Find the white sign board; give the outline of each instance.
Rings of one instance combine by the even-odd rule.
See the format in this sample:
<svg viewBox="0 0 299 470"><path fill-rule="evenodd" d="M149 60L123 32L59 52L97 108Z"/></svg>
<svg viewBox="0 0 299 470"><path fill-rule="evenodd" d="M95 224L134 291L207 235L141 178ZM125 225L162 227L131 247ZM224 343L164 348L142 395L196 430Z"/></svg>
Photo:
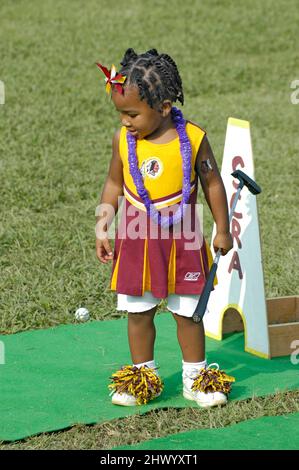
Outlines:
<svg viewBox="0 0 299 470"><path fill-rule="evenodd" d="M268 324L264 284L260 239L257 206L257 196L252 195L245 185L241 192L232 220L230 228L234 243L233 249L225 256L220 257L217 273L218 284L210 296L204 321L206 335L218 340L222 339L223 318L228 308L233 308L239 313L243 320L245 336L245 351L266 358L270 358L269 346ZM249 122L229 117L228 121L221 174L226 190L228 202L230 208L239 182L230 175L236 168L241 170L254 180L254 170ZM214 223L212 241L216 232L216 227Z"/></svg>

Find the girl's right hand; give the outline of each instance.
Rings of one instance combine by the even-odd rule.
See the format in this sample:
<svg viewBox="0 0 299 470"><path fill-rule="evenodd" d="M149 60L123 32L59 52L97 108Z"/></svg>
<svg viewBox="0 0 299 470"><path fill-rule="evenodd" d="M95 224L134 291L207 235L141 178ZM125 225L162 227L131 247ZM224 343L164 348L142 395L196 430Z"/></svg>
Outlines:
<svg viewBox="0 0 299 470"><path fill-rule="evenodd" d="M110 245L108 238L100 239L96 238L96 255L100 262L107 264L107 262L113 259L113 252Z"/></svg>

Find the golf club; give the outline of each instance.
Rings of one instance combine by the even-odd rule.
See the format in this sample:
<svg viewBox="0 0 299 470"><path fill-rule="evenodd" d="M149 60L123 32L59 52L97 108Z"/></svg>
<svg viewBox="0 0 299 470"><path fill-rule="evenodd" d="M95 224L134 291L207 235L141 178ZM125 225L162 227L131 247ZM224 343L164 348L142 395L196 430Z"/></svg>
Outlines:
<svg viewBox="0 0 299 470"><path fill-rule="evenodd" d="M213 288L214 280L216 273L221 253L221 250L219 249L216 254L212 265L204 288L192 317L194 322L200 323L206 311L207 305L211 291ZM239 180L239 184L232 205L229 216L229 227L231 222L239 197L241 190L245 185L254 196L260 193L261 189L250 177L240 170L235 170L231 175Z"/></svg>

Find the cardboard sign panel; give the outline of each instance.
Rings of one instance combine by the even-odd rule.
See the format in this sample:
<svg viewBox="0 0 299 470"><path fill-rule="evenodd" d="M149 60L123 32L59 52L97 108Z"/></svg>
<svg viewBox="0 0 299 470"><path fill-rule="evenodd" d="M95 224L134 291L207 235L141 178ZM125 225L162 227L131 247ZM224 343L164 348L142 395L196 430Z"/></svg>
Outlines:
<svg viewBox="0 0 299 470"><path fill-rule="evenodd" d="M217 339L222 339L223 329L223 321L225 315L225 322L230 321L237 325L236 312L243 321L245 334L245 350L256 355L266 358L270 357L269 348L268 322L265 295L257 205L257 196L252 195L245 186L241 192L232 220L230 228L234 243L233 249L225 256L221 256L217 272L218 284L210 296L207 311L204 317L204 325L207 336ZM236 168L241 170L254 180L254 169L249 122L232 118L228 120L221 174L226 190L230 208L239 182L230 175ZM216 232L216 227L214 223L212 241ZM236 325L236 330L241 329Z"/></svg>

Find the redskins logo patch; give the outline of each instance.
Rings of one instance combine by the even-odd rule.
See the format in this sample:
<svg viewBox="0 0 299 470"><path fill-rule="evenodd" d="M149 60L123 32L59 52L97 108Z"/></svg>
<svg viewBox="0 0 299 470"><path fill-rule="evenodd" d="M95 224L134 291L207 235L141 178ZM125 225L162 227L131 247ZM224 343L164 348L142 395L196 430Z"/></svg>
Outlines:
<svg viewBox="0 0 299 470"><path fill-rule="evenodd" d="M155 179L159 178L163 171L163 164L159 158L155 157L151 157L144 161L141 166L140 170L142 175L144 179L147 177L153 179Z"/></svg>

